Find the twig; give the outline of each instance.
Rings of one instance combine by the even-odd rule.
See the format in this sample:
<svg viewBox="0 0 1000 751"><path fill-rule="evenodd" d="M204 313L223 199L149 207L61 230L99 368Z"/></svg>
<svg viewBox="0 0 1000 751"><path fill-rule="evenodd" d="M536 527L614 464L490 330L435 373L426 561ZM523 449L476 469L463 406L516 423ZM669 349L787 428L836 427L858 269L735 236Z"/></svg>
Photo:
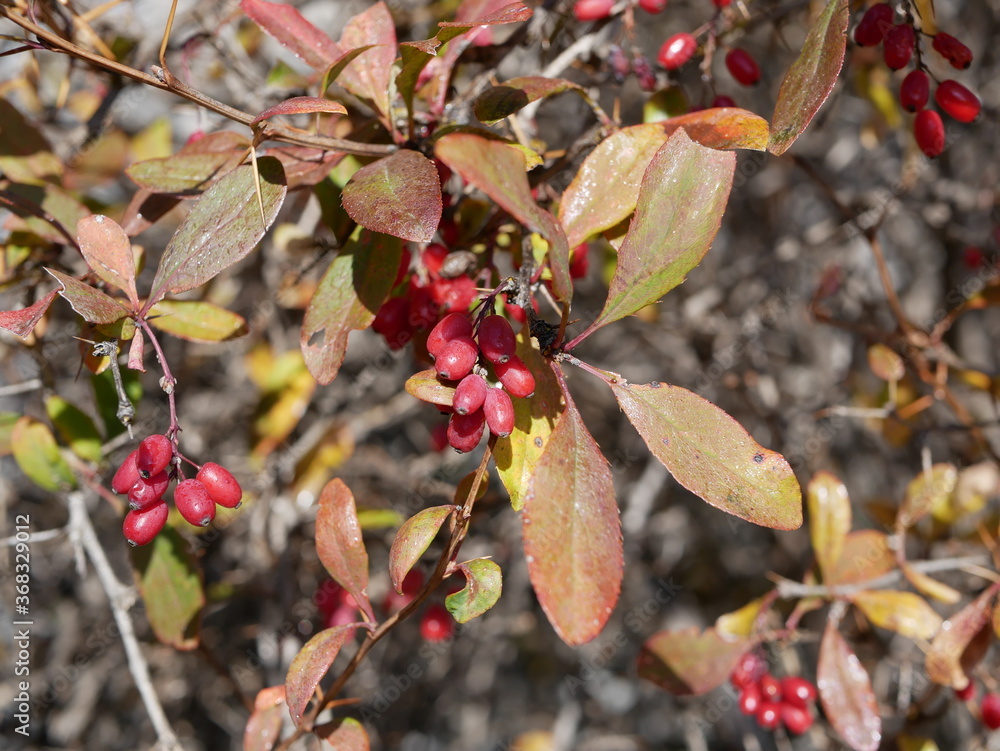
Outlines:
<svg viewBox="0 0 1000 751"><path fill-rule="evenodd" d="M128 611L134 601L135 592L120 582L115 575L93 528L86 509L84 494L78 491L68 493L69 527L76 533L93 565L98 578L108 596L114 618L118 628L130 670L151 721L157 734L159 748L171 751L183 751L171 726L153 686L148 665L143 655L136 636L133 623Z"/></svg>
<svg viewBox="0 0 1000 751"><path fill-rule="evenodd" d="M43 388L43 382L39 379L32 379L17 384L13 384L6 386L0 388L0 398L18 394Z"/></svg>
<svg viewBox="0 0 1000 751"><path fill-rule="evenodd" d="M26 540L22 535L21 537L13 536L0 539L0 547L9 547L21 542L35 543L47 541L61 537L67 534L67 529L64 527L54 529L46 530L29 534Z"/></svg>

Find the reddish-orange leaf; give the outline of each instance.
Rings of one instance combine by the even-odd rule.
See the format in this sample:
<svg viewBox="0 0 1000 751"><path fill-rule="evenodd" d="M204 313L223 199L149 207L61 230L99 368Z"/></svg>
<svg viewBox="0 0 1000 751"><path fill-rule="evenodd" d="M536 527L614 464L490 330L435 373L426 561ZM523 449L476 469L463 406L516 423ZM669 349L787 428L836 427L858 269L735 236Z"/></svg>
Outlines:
<svg viewBox="0 0 1000 751"><path fill-rule="evenodd" d="M58 291L61 296L68 301L76 312L88 322L100 324L109 324L117 321L130 313L120 302L101 291L68 275L53 269L44 269L59 282L62 288Z"/></svg>
<svg viewBox="0 0 1000 751"><path fill-rule="evenodd" d="M284 115L322 113L347 114L347 110L341 103L319 97L299 96L288 99L266 109L253 118L249 125L253 126L271 117Z"/></svg>
<svg viewBox="0 0 1000 751"><path fill-rule="evenodd" d="M57 290L54 290L26 308L10 311L0 311L0 327L12 332L23 339L29 335L42 317L57 294Z"/></svg>
<svg viewBox="0 0 1000 751"><path fill-rule="evenodd" d="M354 633L356 626L351 624L327 629L319 632L306 643L292 661L287 674L285 686L289 712L294 723L299 727L307 706L314 695L316 688L329 670L346 640Z"/></svg>
<svg viewBox="0 0 1000 751"><path fill-rule="evenodd" d="M99 278L118 289L126 293L135 310L138 310L138 298L135 280L135 262L132 252L131 243L124 231L114 220L102 215L91 215L80 220L77 225L77 236L84 259Z"/></svg>
<svg viewBox="0 0 1000 751"><path fill-rule="evenodd" d="M316 734L325 741L324 751L370 751L370 740L364 726L357 720L353 718L344 718L331 733L317 729Z"/></svg>
<svg viewBox="0 0 1000 751"><path fill-rule="evenodd" d="M241 0L240 7L254 22L283 46L318 71L322 71L334 60L339 57L340 51L336 43L302 16L296 8L289 4L270 2L266 0Z"/></svg>
<svg viewBox="0 0 1000 751"><path fill-rule="evenodd" d="M354 597L359 607L374 621L374 617L367 594L368 576L368 557L363 542L361 529L357 516L354 497L347 485L340 478L335 478L325 486L320 496L316 522L316 544L318 556L331 577Z"/></svg>
<svg viewBox="0 0 1000 751"><path fill-rule="evenodd" d="M819 696L826 716L834 728L849 747L855 751L878 751L882 733L876 698L867 672L834 623L829 621L822 639L817 670L817 684Z"/></svg>
<svg viewBox="0 0 1000 751"><path fill-rule="evenodd" d="M756 644L756 639L723 637L713 627L701 632L695 627L679 631L662 631L655 634L644 643L638 658L638 676L654 683L664 690L676 695L699 695L710 691L724 683L733 671L743 654Z"/></svg>
<svg viewBox="0 0 1000 751"><path fill-rule="evenodd" d="M244 751L271 751L279 739L283 719L282 714L285 701L285 685L262 688L255 697L254 708L249 718L245 729L243 747Z"/></svg>
<svg viewBox="0 0 1000 751"><path fill-rule="evenodd" d="M405 521L396 534L390 550L389 570L392 583L397 592L402 594L402 584L406 575L423 554L434 538L449 515L455 511L455 506L447 505L426 508Z"/></svg>
<svg viewBox="0 0 1000 751"><path fill-rule="evenodd" d="M927 676L934 682L960 690L967 685L968 679L963 662L963 655L978 633L990 623L992 610L1000 585L999 583L991 586L976 599L942 624L940 631L933 641L926 654L925 660Z"/></svg>

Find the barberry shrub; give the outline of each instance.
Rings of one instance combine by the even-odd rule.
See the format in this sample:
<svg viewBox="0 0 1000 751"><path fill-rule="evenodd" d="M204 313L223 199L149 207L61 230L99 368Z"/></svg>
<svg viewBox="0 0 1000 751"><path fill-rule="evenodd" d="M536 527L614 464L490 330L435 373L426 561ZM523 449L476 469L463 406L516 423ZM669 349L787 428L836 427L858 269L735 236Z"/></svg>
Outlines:
<svg viewBox="0 0 1000 751"><path fill-rule="evenodd" d="M27 302L0 312L0 324L55 369L59 359L45 354L56 320L68 318L95 391L92 414L71 404L42 377L44 421L30 405L0 423L10 453L29 480L69 506L68 531L98 567L118 618L129 618L121 584L112 580L84 500L99 498L132 551L138 592L155 638L180 650L197 650L241 694L246 676L215 658L203 624L235 584L213 565L216 549L247 533L246 568L297 569L290 582L315 581L307 611L292 613L273 662L254 665L242 731L247 748L289 748L307 734L338 748L367 749L374 716L355 711L361 689L349 682L375 646L412 615L429 654L439 655L476 619L498 615L505 568L521 564L540 608L556 636L572 648L598 639L612 621L627 579L621 498L625 497L632 532L642 527L644 489L621 494L632 458L620 450L621 434L595 428L595 386L634 428L649 454L722 525L755 525L784 535L802 526L805 492L811 558L767 592L703 627L662 630L640 617L625 622L643 641L637 660L639 677L678 696L735 690L734 707L763 731L802 736L822 721L855 751L876 751L885 732L875 685L855 646L876 629L910 640L925 651L923 675L974 710L988 729L1000 725L996 682L983 663L999 618L994 525L980 524L974 555L932 561L932 544L996 490L996 450L948 378L955 371L967 387L995 396L995 379L955 358L943 338L964 314L995 305L995 265L977 254L981 278L926 327L906 317L882 250L878 219L866 225L803 155L786 156L837 86L849 48L850 4L829 0L811 21L800 54L783 61L751 51L744 6L705 2L698 25L675 24L666 2L579 0L537 13L525 3L462 0L453 19L436 19L428 38L400 41L397 30L425 28L378 1L346 21L337 42L291 4L241 0L240 61L270 37L302 65L275 65L266 91L305 91L249 113L233 109L183 81L201 36L184 41L173 73L172 11L153 72L124 65L127 44L106 45L82 15L66 28L88 30L87 49L63 37L64 24L3 4L0 14L28 34L15 52L73 56L108 91L102 70L171 93L244 129L196 130L175 153L151 146L157 131L132 139L133 160L114 171L130 179L130 200L118 205L99 160L82 147L64 163L33 120L0 98L0 202L11 211L1 279ZM841 291L837 268L823 273L809 309L815 319L870 339L866 357L889 405L853 413L912 433L939 427L914 422L932 406L949 409L969 440L953 463L925 461L898 503L877 508L882 529L856 529L847 486L830 471L796 475L788 458L762 444L721 407L689 388L657 380L674 372L646 346L608 366L600 347L654 319L690 274L703 273L729 205L766 155L801 167L870 247L895 330L874 330L868 320L842 322L824 306ZM856 47L883 47L855 64L898 76L899 105L910 114L916 147L927 157L946 156L950 144L941 112L967 126L982 116L982 102L966 85L928 72L927 46L955 70L968 70L975 58L963 41L935 28L931 3L868 7L853 30ZM357 433L370 438L380 430L329 416L348 403L375 425L388 412L419 414L406 430L443 412L430 440L472 458L448 459L467 472L445 502L380 513L365 475L341 470ZM212 442L188 439L230 395L233 352L250 335L242 361L260 395L248 423L245 473L187 455L216 453ZM541 36L581 58L588 42L593 69L500 74ZM124 630L129 661L163 747L176 743L130 628ZM582 109L557 146L539 141L534 112L572 98ZM618 99L610 116L592 86L623 86L630 75L643 95L643 122L622 122ZM482 522L502 494L520 521L522 564ZM733 80L774 108L763 118L718 91L713 66ZM639 10L665 24L655 72L634 31ZM399 484L400 430L373 464L386 485ZM761 410L779 391L750 372L733 380ZM366 376L395 376L405 407L369 392ZM930 575L961 569L988 582L957 588ZM92 91L75 90L70 112L99 114ZM389 350L357 372L348 346ZM199 371L215 373L210 399L187 390ZM265 539L282 538L281 560L256 561ZM255 307L232 287L236 278L256 290ZM307 551L289 544L308 517ZM281 263L255 254L261 242L273 243ZM462 555L469 534L477 534L475 558ZM257 623L228 638L257 638ZM678 309L703 310L706 302L691 298ZM615 36L606 49L598 44L603 28ZM688 85L698 62L701 89ZM778 418L761 435L782 433Z"/></svg>

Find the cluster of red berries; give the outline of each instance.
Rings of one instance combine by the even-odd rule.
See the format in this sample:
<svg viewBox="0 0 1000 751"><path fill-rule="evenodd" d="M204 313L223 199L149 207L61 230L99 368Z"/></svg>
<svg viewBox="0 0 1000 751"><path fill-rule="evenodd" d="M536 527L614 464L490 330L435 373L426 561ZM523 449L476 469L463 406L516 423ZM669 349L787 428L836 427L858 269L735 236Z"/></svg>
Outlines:
<svg viewBox="0 0 1000 751"><path fill-rule="evenodd" d="M980 705L980 715L982 723L990 730L1000 729L1000 693L986 693ZM977 694L975 681L970 678L965 688L955 691L956 697L965 702L970 702L974 700Z"/></svg>
<svg viewBox="0 0 1000 751"><path fill-rule="evenodd" d="M459 452L469 452L477 446L487 425L494 435L505 438L513 431L515 418L512 397L523 398L531 395L535 388L535 378L525 364L516 354L516 339L510 323L503 316L492 314L481 318L476 329L467 315L452 313L443 318L429 334L427 348L441 380L457 382L452 402L447 434L448 443ZM486 377L491 366L499 385L491 385Z"/></svg>
<svg viewBox="0 0 1000 751"><path fill-rule="evenodd" d="M855 43L861 46L883 46L883 58L890 70L901 70L910 64L918 43L917 34L909 23L894 23L894 9L887 3L883 2L870 6L854 30ZM937 111L925 108L930 98L931 80L923 65L919 64L902 81L899 92L899 101L904 110L916 114L914 125L915 140L923 153L932 158L941 154L946 146L943 120ZM938 83L934 91L934 99L940 109L958 122L967 123L974 121L980 115L981 103L975 94L955 80L948 79ZM932 39L932 48L955 68L961 70L967 69L971 64L973 56L971 50L955 37L940 31Z"/></svg>
<svg viewBox="0 0 1000 751"><path fill-rule="evenodd" d="M111 485L114 492L127 496L130 509L123 522L123 533L131 546L145 545L152 541L166 524L169 510L163 498L175 473L167 471L174 460L174 445L166 435L151 435L141 441L139 447L128 455L113 477ZM195 478L182 480L174 490L174 504L184 519L194 526L207 526L215 518L216 505L235 509L241 504L242 490L234 475L218 464L208 462L200 467Z"/></svg>
<svg viewBox="0 0 1000 751"><path fill-rule="evenodd" d="M796 676L788 676L779 680L769 673L762 658L754 652L747 652L729 678L738 693L738 705L743 714L753 716L761 727L768 730L774 730L782 724L789 733L796 735L804 733L812 726L814 719L812 708L817 696L816 686L806 679Z"/></svg>

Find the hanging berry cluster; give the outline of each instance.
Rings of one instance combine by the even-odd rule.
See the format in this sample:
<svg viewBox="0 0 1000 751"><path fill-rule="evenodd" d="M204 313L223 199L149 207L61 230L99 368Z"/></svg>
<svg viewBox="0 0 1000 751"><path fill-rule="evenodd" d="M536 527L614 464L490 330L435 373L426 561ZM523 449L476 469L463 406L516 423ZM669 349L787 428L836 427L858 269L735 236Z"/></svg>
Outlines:
<svg viewBox="0 0 1000 751"><path fill-rule="evenodd" d="M926 108L930 97L931 79L921 54L920 39L924 34L912 26L912 15L908 13L901 23L895 23L895 11L889 3L882 2L869 7L854 30L854 40L860 46L882 46L884 62L892 70L902 70L914 62L914 69L907 73L900 86L899 100L903 109L916 115L913 126L915 139L923 154L932 158L939 156L945 149L945 133L943 120L936 110ZM952 79L939 81L934 90L934 99L940 110L959 122L970 123L980 115L981 103L977 96L962 84ZM964 43L943 31L931 36L933 50L942 57L955 69L964 70L970 66L973 58L972 52Z"/></svg>
<svg viewBox="0 0 1000 751"><path fill-rule="evenodd" d="M816 685L798 676L787 676L779 680L768 672L764 660L752 651L745 655L730 677L730 681L739 693L738 704L742 714L753 716L761 727L768 730L774 730L783 725L789 733L796 735L806 732L814 722L813 705L817 696Z"/></svg>
<svg viewBox="0 0 1000 751"><path fill-rule="evenodd" d="M131 452L116 472L111 483L114 492L127 496L130 508L123 523L123 533L130 545L146 545L156 537L166 524L169 509L163 498L172 480L179 475L177 469L170 469L175 457L174 443L165 435L156 434L144 438L137 449ZM216 463L207 462L198 469L195 479L181 479L174 491L174 503L182 517L194 526L208 526L215 517L217 505L229 508L239 508L242 498L242 490L238 482L230 472Z"/></svg>

